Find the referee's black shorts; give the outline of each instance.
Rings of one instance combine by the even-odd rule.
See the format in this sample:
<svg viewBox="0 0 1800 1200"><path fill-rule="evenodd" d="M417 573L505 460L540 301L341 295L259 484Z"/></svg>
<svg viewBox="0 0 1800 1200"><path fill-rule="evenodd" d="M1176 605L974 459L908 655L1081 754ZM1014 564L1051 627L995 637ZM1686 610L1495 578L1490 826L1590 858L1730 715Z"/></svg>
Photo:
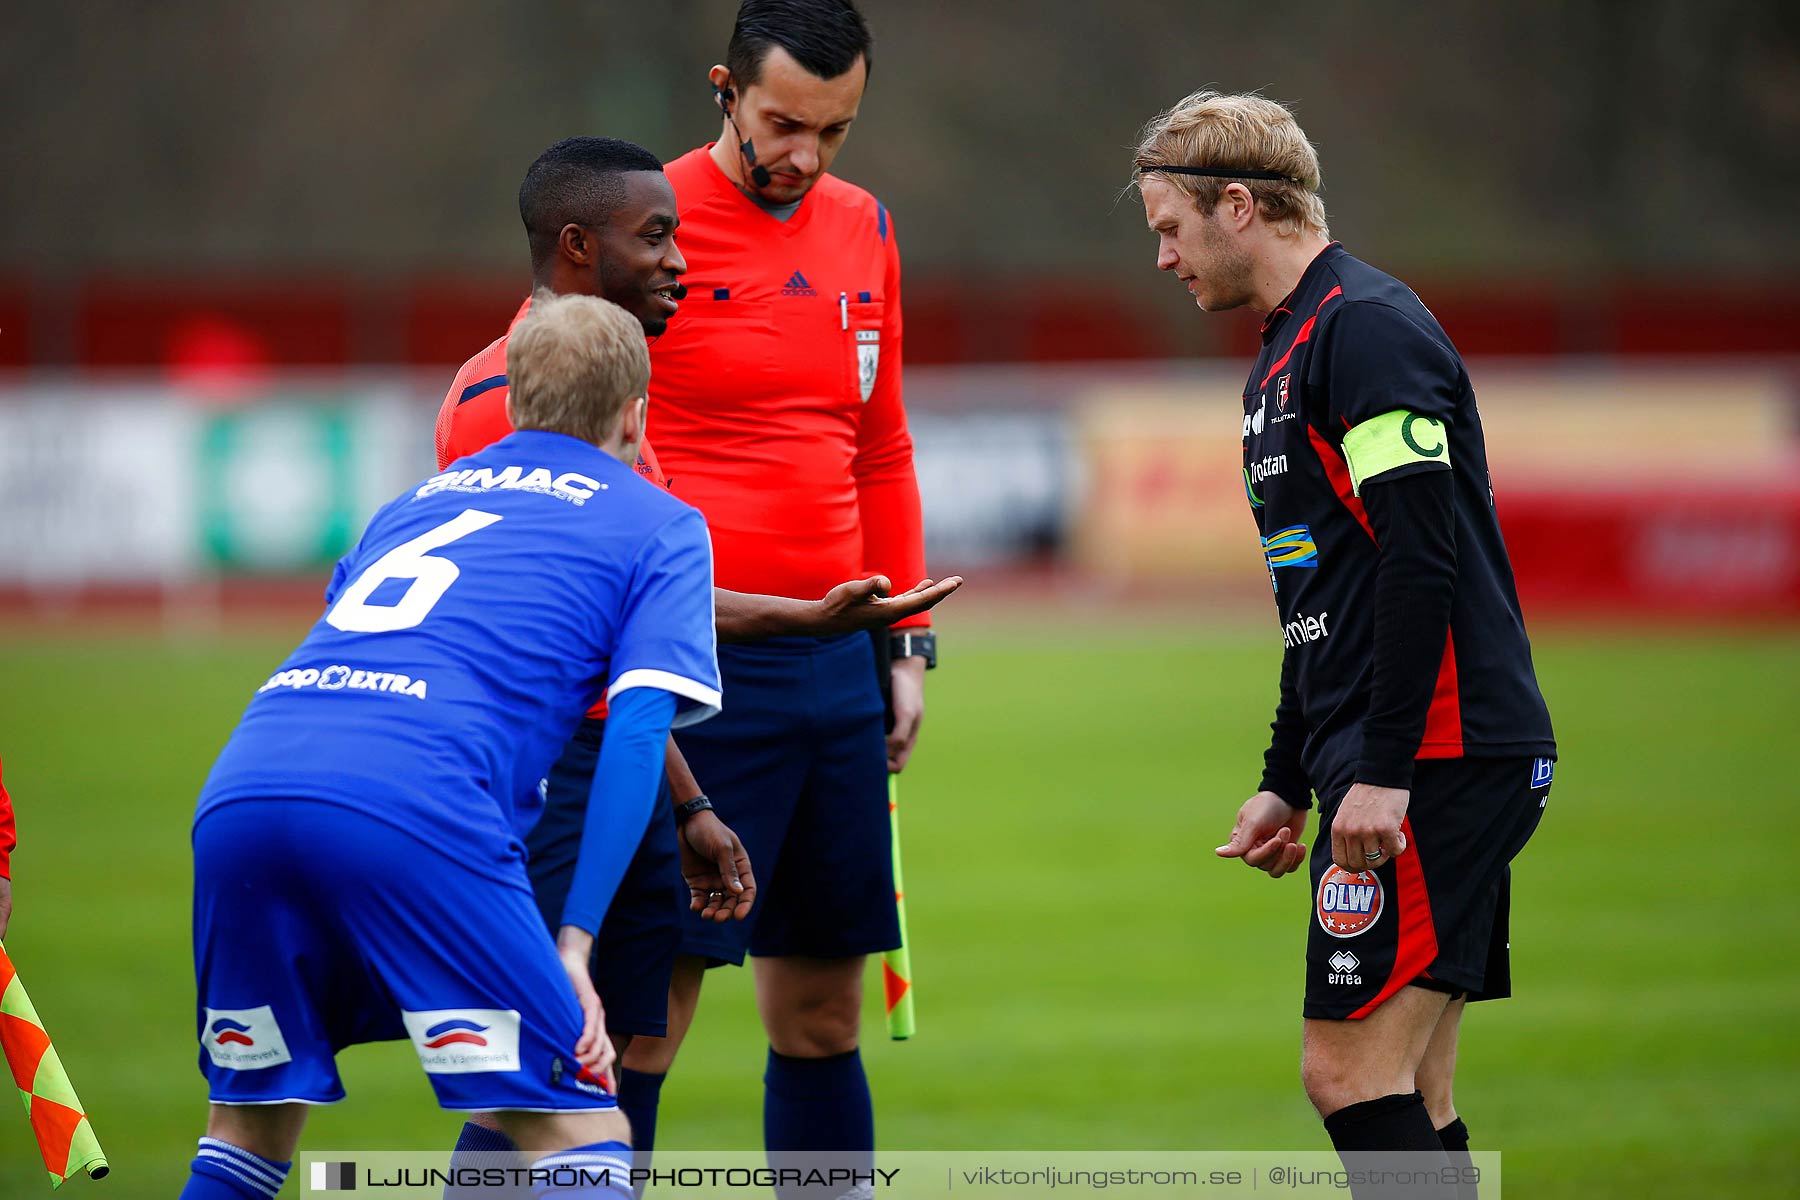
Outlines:
<svg viewBox="0 0 1800 1200"><path fill-rule="evenodd" d="M1553 767L1549 760L1528 758L1460 758L1417 762L1405 826L1407 851L1374 870L1351 874L1332 863L1330 830L1342 793L1328 800L1311 855L1312 907L1309 930L1304 1008L1305 1018L1357 1019L1368 1015L1403 986L1414 984L1482 1001L1511 995L1508 935L1510 864L1535 831L1548 798Z"/></svg>

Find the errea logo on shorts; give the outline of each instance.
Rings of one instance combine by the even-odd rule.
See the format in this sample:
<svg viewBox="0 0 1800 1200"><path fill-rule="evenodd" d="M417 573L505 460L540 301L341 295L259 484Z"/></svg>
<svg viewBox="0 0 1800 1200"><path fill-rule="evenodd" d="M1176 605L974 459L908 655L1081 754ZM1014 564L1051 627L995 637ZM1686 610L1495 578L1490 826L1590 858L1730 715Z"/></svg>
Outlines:
<svg viewBox="0 0 1800 1200"><path fill-rule="evenodd" d="M1373 927L1382 913L1384 900L1381 882L1373 870L1353 873L1333 864L1322 876L1316 897L1317 918L1321 928L1332 937L1347 938L1356 936Z"/></svg>
<svg viewBox="0 0 1800 1200"><path fill-rule="evenodd" d="M519 1071L520 1012L513 1010L454 1009L448 1010L402 1011L402 1019L425 1071L431 1074L454 1074Z"/></svg>
<svg viewBox="0 0 1800 1200"><path fill-rule="evenodd" d="M206 1009L201 1036L202 1043L214 1066L235 1070L254 1070L281 1065L292 1061L282 1033L269 1005L243 1010Z"/></svg>
<svg viewBox="0 0 1800 1200"><path fill-rule="evenodd" d="M1331 971L1327 979L1330 984L1351 986L1360 985L1363 981L1361 975L1356 973L1361 964L1356 955L1347 950L1340 950L1333 953L1328 961Z"/></svg>
<svg viewBox="0 0 1800 1200"><path fill-rule="evenodd" d="M604 1076L598 1075L577 1061L571 1061L566 1067L563 1059L559 1056L552 1060L550 1082L554 1085L571 1087L588 1095L605 1098L616 1098L616 1090Z"/></svg>

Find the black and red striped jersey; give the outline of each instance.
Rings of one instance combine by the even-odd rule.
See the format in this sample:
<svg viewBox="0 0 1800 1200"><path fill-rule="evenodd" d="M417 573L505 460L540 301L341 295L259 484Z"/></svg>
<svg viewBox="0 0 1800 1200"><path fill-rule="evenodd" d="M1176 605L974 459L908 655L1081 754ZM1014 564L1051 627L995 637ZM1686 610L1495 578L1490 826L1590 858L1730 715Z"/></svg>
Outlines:
<svg viewBox="0 0 1800 1200"><path fill-rule="evenodd" d="M1243 479L1274 591L1284 645L1283 694L1263 785L1301 804L1305 786L1330 799L1358 780L1376 667L1376 578L1383 552L1360 492L1427 470L1451 472L1454 524L1454 599L1440 659L1433 646L1411 660L1438 664L1421 737L1402 751L1417 759L1518 755L1555 757L1553 731L1536 678L1510 565L1497 518L1480 418L1465 364L1437 321L1407 285L1351 256L1333 242L1311 263L1293 292L1265 321L1260 354L1244 390Z"/></svg>

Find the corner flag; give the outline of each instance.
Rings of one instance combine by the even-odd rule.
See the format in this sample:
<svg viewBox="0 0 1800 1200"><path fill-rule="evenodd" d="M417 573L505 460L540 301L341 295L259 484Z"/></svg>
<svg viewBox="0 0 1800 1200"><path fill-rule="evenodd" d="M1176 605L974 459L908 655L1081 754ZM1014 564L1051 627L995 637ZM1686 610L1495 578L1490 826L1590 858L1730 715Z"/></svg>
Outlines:
<svg viewBox="0 0 1800 1200"><path fill-rule="evenodd" d="M886 952L883 963L883 976L888 1028L891 1039L902 1040L910 1037L916 1032L912 990L912 973L906 927L898 815L898 775L890 774L888 778L890 799L890 816L895 896L901 939L899 948Z"/></svg>
<svg viewBox="0 0 1800 1200"><path fill-rule="evenodd" d="M80 1102L3 945L0 945L0 1047L20 1092L54 1189L80 1170L95 1179L103 1178L110 1169Z"/></svg>

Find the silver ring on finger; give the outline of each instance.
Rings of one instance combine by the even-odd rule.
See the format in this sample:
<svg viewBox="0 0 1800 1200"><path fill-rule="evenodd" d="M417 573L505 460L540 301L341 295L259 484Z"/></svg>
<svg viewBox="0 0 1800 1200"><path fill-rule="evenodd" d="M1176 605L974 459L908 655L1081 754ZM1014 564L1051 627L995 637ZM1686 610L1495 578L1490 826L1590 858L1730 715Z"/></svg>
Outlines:
<svg viewBox="0 0 1800 1200"><path fill-rule="evenodd" d="M1364 855L1367 862L1372 863L1379 862L1385 855L1384 848L1378 847L1372 850L1366 850Z"/></svg>

